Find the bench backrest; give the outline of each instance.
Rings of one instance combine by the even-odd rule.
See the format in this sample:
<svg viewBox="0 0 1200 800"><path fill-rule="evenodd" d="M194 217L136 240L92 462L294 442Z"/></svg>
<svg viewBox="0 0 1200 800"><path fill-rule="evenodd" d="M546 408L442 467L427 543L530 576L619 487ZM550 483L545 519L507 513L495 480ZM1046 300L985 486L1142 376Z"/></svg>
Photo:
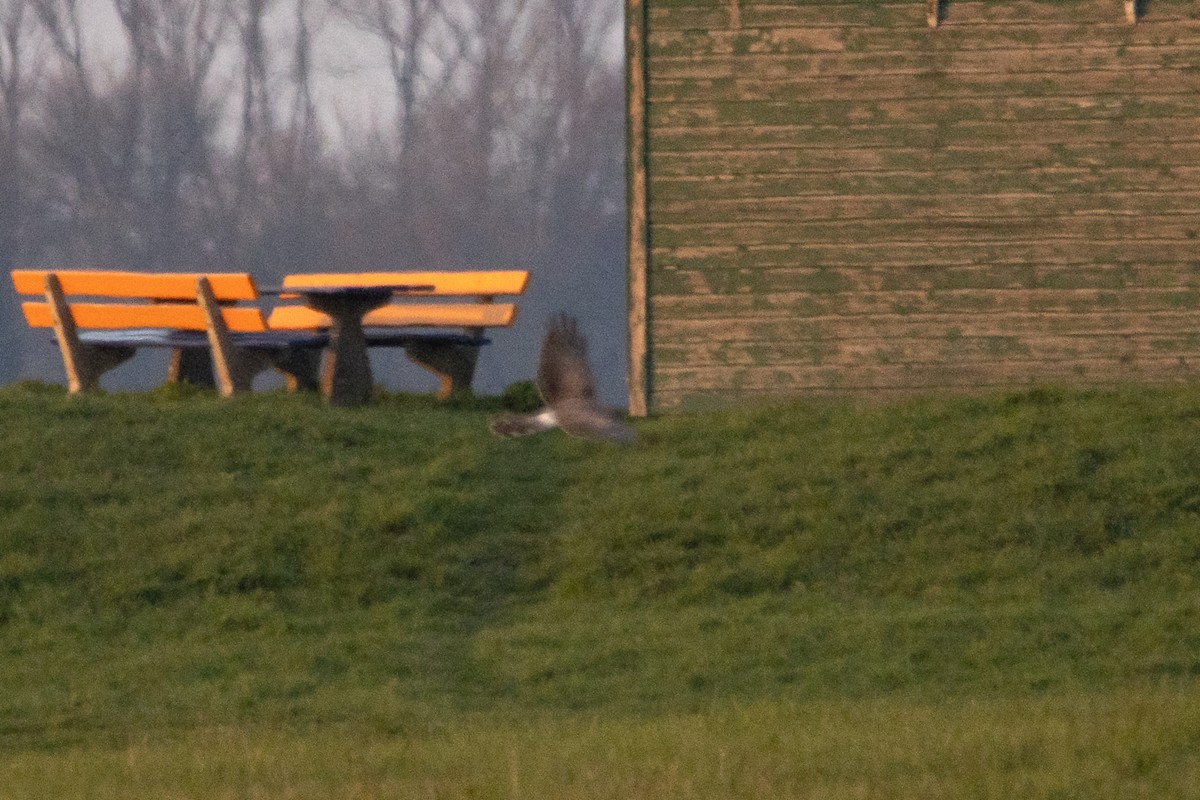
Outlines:
<svg viewBox="0 0 1200 800"><path fill-rule="evenodd" d="M204 313L197 301L197 279L203 275L208 278L214 297L223 304L256 299L259 294L250 275L243 273L149 273L78 270L61 271L39 270L14 270L12 276L16 293L23 295L41 295L45 300L24 302L21 307L27 322L33 328L55 328L56 316L66 312L63 322L79 329L110 329L161 328L202 331L207 327ZM230 331L253 332L266 330L266 322L259 307L222 307L222 316Z"/></svg>
<svg viewBox="0 0 1200 800"><path fill-rule="evenodd" d="M516 319L517 307L511 303L493 303L494 298L500 295L516 295L525 292L529 278L529 271L499 270L494 271L438 272L433 271L307 274L289 275L283 279L283 290L314 287L411 285L434 287L398 297L397 301L368 313L362 321L365 327L458 327L475 330L490 327L509 327ZM330 323L328 316L303 306L285 305L272 310L268 326L277 329L327 328ZM421 303L422 298L475 297L474 303ZM283 298L295 297L284 292Z"/></svg>

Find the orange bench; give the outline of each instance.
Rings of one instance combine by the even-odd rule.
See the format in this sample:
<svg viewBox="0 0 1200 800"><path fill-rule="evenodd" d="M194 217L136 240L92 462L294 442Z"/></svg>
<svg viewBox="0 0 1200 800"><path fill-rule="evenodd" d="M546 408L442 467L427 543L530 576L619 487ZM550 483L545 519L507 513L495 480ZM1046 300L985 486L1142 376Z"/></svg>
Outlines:
<svg viewBox="0 0 1200 800"><path fill-rule="evenodd" d="M512 271L421 272L384 272L341 274L296 274L285 277L281 299L295 298L287 291L306 288L390 286L399 285L433 287L427 290L398 294L390 303L369 312L362 318L367 347L404 347L407 358L438 376L440 385L438 395L442 400L454 393L470 391L480 346L490 342L484 335L488 328L512 326L519 308L513 302L496 302L497 297L523 294L528 284L528 271ZM306 306L293 304L276 307L267 320L272 331L327 331L330 325L329 316Z"/></svg>
<svg viewBox="0 0 1200 800"><path fill-rule="evenodd" d="M270 366L286 373L290 387L315 387L318 354L329 338L315 331L271 331L258 306L236 306L236 302L257 300L258 292L250 275L242 273L151 273L76 270L70 271L14 270L12 276L17 294L41 296L41 300L23 302L22 311L31 328L52 328L64 361L70 392L79 392L95 387L104 373L131 358L139 347L171 348L173 354L169 380L180 379L185 352L211 349L213 370L222 395L248 390L255 375Z"/></svg>

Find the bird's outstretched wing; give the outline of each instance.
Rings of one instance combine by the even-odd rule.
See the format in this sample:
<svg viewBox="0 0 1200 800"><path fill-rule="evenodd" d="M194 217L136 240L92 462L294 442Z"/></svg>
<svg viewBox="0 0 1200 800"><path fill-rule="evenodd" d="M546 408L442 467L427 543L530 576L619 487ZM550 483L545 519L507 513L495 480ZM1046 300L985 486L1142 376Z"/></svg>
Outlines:
<svg viewBox="0 0 1200 800"><path fill-rule="evenodd" d="M524 415L508 413L495 416L490 423L491 430L499 436L512 437L531 435L557 426L572 435L593 440L624 443L632 443L637 438L633 428L624 422L622 414L599 406L596 401L595 383L587 359L587 346L575 319L565 314L559 314L550 324L540 352L536 383L546 407L537 413Z"/></svg>
<svg viewBox="0 0 1200 800"><path fill-rule="evenodd" d="M555 414L559 426L567 433L575 436L592 440L632 444L636 439L635 430L624 421L620 412L602 408L590 402L567 401L555 407Z"/></svg>
<svg viewBox="0 0 1200 800"><path fill-rule="evenodd" d="M587 358L587 343L579 331L576 319L561 313L551 323L542 346L537 373L537 387L545 402L552 407L565 401L574 399L594 401L595 396L595 384Z"/></svg>

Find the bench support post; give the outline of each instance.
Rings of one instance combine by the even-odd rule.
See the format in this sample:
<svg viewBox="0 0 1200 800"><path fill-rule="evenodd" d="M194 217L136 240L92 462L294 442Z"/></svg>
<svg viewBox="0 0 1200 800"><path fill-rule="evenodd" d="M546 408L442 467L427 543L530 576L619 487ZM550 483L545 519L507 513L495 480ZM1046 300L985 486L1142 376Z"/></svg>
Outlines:
<svg viewBox="0 0 1200 800"><path fill-rule="evenodd" d="M171 353L167 379L169 383L186 382L194 386L206 388L214 388L216 384L213 372L211 354L202 349L182 348L175 348Z"/></svg>
<svg viewBox="0 0 1200 800"><path fill-rule="evenodd" d="M52 273L46 275L44 285L47 302L51 311L55 336L60 348L68 381L68 388L71 393L78 393L97 387L101 376L106 372L133 357L136 348L88 345L81 342L58 277Z"/></svg>
<svg viewBox="0 0 1200 800"><path fill-rule="evenodd" d="M212 369L216 377L219 393L226 397L251 390L254 377L268 368L276 368L285 375L289 390L316 389L319 385L318 375L319 351L304 351L285 347L277 348L249 348L236 346L233 340L207 278L202 276L197 279L197 299L204 313L212 358Z"/></svg>
<svg viewBox="0 0 1200 800"><path fill-rule="evenodd" d="M266 358L259 352L240 349L233 344L231 336L207 278L202 276L197 279L197 298L205 316L207 333L211 350L213 368L220 395L227 397L250 390L254 377L268 366Z"/></svg>
<svg viewBox="0 0 1200 800"><path fill-rule="evenodd" d="M412 342L405 347L405 353L409 360L433 373L439 380L440 386L436 395L439 400L445 400L455 394L465 393L470 395L473 378L478 357L479 347L475 345L453 344L443 344L424 342Z"/></svg>
<svg viewBox="0 0 1200 800"><path fill-rule="evenodd" d="M308 348L284 348L267 352L272 367L284 375L289 392L300 390L317 392L321 389L320 373L322 354L320 349Z"/></svg>

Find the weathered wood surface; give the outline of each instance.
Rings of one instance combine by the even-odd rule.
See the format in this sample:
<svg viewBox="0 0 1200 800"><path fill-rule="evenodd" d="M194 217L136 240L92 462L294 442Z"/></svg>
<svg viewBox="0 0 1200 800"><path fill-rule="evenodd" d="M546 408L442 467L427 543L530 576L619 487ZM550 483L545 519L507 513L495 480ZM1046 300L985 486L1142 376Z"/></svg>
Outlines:
<svg viewBox="0 0 1200 800"><path fill-rule="evenodd" d="M648 84L646 35L647 31L647 0L626 0L626 60L627 146L626 150L627 196L627 258L629 274L628 315L628 412L634 416L644 416L649 412L650 394L649 330L648 323L649 297L649 274L652 258L649 248L648 132L647 128Z"/></svg>
<svg viewBox="0 0 1200 800"><path fill-rule="evenodd" d="M948 3L936 29L927 25L926 4L914 2L735 0L649 0L645 21L650 370L653 408L747 396L834 393L882 396L1065 380L1086 383L1195 380L1200 366L1200 2L1155 0L1131 26L1120 3L1104 0L1008 0Z"/></svg>
<svg viewBox="0 0 1200 800"><path fill-rule="evenodd" d="M956 392L1039 384L1069 382L1085 385L1106 385L1135 382L1180 382L1194 380L1194 373L1177 358L1131 360L1127 362L1113 359L1050 361L1042 359L1030 361L1003 358L991 361L968 360L958 365L948 359L933 365L915 364L886 365L848 369L835 365L820 366L728 367L718 366L703 370L664 369L656 378L660 391L671 393L686 393L687 402L694 405L697 399L722 394L728 399L755 396L855 394L890 397L900 394Z"/></svg>
<svg viewBox="0 0 1200 800"><path fill-rule="evenodd" d="M860 29L927 29L924 5L918 2L879 2L875 0L855 0L848 2L817 0L768 0L762 3L748 0L651 0L649 11L651 36L662 30L706 30L740 28L827 28L842 32L842 39ZM992 26L1023 25L1032 24L1048 27L1094 25L1133 32L1145 32L1166 23L1200 19L1200 11L1191 0L1153 0L1151 10L1134 26L1127 26L1121 6L1111 0L1081 0L1074 2L1059 0L980 0L969 2L949 1L945 17L936 34L968 26L986 29Z"/></svg>

